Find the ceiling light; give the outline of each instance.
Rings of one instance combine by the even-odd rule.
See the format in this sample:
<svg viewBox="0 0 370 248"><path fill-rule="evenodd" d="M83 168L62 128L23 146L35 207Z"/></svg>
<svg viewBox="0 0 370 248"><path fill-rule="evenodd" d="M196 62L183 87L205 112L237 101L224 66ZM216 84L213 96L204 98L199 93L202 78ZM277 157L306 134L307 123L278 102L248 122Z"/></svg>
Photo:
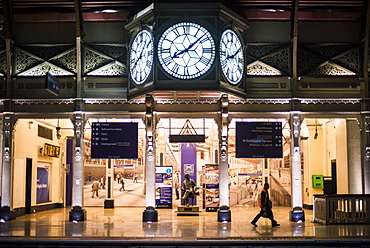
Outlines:
<svg viewBox="0 0 370 248"><path fill-rule="evenodd" d="M109 9L105 9L107 10L103 10L102 13L114 13L119 12L117 10Z"/></svg>

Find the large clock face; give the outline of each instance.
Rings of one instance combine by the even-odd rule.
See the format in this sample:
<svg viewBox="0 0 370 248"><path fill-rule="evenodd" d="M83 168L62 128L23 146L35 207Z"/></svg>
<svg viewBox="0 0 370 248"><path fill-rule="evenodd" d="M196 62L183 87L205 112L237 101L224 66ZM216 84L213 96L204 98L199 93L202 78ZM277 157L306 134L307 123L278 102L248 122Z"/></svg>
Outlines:
<svg viewBox="0 0 370 248"><path fill-rule="evenodd" d="M207 29L198 24L190 22L181 22L183 23L178 23L168 28L161 36L158 43L158 59L162 67L166 72L174 77L187 80L199 77L205 74L212 66L214 62L216 49L213 37Z"/></svg>
<svg viewBox="0 0 370 248"><path fill-rule="evenodd" d="M132 43L131 47L129 64L131 79L138 85L142 84L146 81L152 70L153 64L153 38L151 33L146 30L141 30L136 36Z"/></svg>
<svg viewBox="0 0 370 248"><path fill-rule="evenodd" d="M229 29L227 29L222 33L220 43L220 61L223 74L229 83L235 85L239 83L242 79L244 71L244 60L243 47L241 42L239 38L235 32Z"/></svg>

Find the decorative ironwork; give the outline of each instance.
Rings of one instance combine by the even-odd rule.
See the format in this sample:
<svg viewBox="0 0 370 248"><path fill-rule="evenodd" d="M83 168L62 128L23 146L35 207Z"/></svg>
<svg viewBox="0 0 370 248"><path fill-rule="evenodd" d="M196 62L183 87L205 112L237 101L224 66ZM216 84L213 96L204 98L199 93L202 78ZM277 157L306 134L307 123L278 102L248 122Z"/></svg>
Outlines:
<svg viewBox="0 0 370 248"><path fill-rule="evenodd" d="M327 59L330 59L341 54L350 49L353 48L353 45L349 45L347 44L343 45L337 44L302 44L302 46L308 49L313 53L321 56Z"/></svg>
<svg viewBox="0 0 370 248"><path fill-rule="evenodd" d="M86 99L85 102L85 104L141 104L145 103L145 100L131 100L113 99Z"/></svg>
<svg viewBox="0 0 370 248"><path fill-rule="evenodd" d="M33 99L13 99L13 103L16 105L65 105L74 104L75 101L72 99L59 99L51 100ZM4 102L0 102L0 106L2 103Z"/></svg>
<svg viewBox="0 0 370 248"><path fill-rule="evenodd" d="M88 73L87 74L87 75L96 76L126 76L127 74L127 70L125 65L117 61L114 61L102 67Z"/></svg>
<svg viewBox="0 0 370 248"><path fill-rule="evenodd" d="M298 60L297 64L298 68L298 72L304 74L305 71L309 71L312 67L313 68L319 64L323 63L325 61L324 59L314 55L313 54L306 51L298 48Z"/></svg>
<svg viewBox="0 0 370 248"><path fill-rule="evenodd" d="M53 75L59 76L74 75L74 74L68 71L54 65L48 62L43 62L43 63L31 68L32 69L30 69L18 74L20 76L45 76L48 72Z"/></svg>
<svg viewBox="0 0 370 248"><path fill-rule="evenodd" d="M355 73L342 67L338 65L332 64L329 62L326 63L320 67L310 72L311 75L328 75L332 76L345 75L355 75Z"/></svg>
<svg viewBox="0 0 370 248"><path fill-rule="evenodd" d="M281 71L285 72L285 74L289 74L289 49L287 48L284 49L279 51L273 54L272 55L262 59L260 60L280 70Z"/></svg>
<svg viewBox="0 0 370 248"><path fill-rule="evenodd" d="M107 64L113 60L107 56L104 55L96 52L86 47L85 52L85 67L84 65L85 72L89 73L90 72L102 66Z"/></svg>
<svg viewBox="0 0 370 248"><path fill-rule="evenodd" d="M0 75L2 76L6 75L7 67L7 59L6 52L5 48L0 48Z"/></svg>
<svg viewBox="0 0 370 248"><path fill-rule="evenodd" d="M249 99L245 100L229 100L229 103L232 104L290 104L290 99Z"/></svg>
<svg viewBox="0 0 370 248"><path fill-rule="evenodd" d="M15 57L15 69L14 71L15 75L16 75L37 65L43 61L42 59L32 55L33 54L31 54L20 48L16 48Z"/></svg>
<svg viewBox="0 0 370 248"><path fill-rule="evenodd" d="M247 75L281 75L281 72L278 70L274 68L259 61L257 61L247 66Z"/></svg>
<svg viewBox="0 0 370 248"><path fill-rule="evenodd" d="M298 72L303 75L326 76L354 75L359 72L359 62L360 56L358 47L356 45L342 44L301 44L298 50ZM322 63L326 63L323 66Z"/></svg>
<svg viewBox="0 0 370 248"><path fill-rule="evenodd" d="M356 48L341 56L333 60L335 62L339 64L344 66L354 72L358 73L359 71L359 52L357 48Z"/></svg>
<svg viewBox="0 0 370 248"><path fill-rule="evenodd" d="M360 104L361 102L361 100L359 99L302 99L300 100L301 104Z"/></svg>
<svg viewBox="0 0 370 248"><path fill-rule="evenodd" d="M104 54L121 62L126 62L127 60L127 48L126 46L110 45L90 45L90 47Z"/></svg>
<svg viewBox="0 0 370 248"><path fill-rule="evenodd" d="M21 46L22 48L23 49L45 60L47 60L57 56L70 49L73 48L73 45L31 45L27 46Z"/></svg>
<svg viewBox="0 0 370 248"><path fill-rule="evenodd" d="M57 55L50 59L51 62L59 66L60 67L75 73L77 73L77 57L76 50L74 47L70 49L61 54Z"/></svg>
<svg viewBox="0 0 370 248"><path fill-rule="evenodd" d="M279 49L283 46L285 46L285 44L271 44L267 45L261 44L248 44L247 49L247 56L249 56L259 59L270 54Z"/></svg>

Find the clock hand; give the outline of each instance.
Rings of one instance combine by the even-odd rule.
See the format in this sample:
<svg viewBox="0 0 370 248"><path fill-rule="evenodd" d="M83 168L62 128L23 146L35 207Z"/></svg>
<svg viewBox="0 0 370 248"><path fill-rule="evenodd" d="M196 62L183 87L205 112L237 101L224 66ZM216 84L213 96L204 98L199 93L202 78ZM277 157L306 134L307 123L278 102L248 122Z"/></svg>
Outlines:
<svg viewBox="0 0 370 248"><path fill-rule="evenodd" d="M234 54L227 57L226 59L233 59L241 50L241 46Z"/></svg>
<svg viewBox="0 0 370 248"><path fill-rule="evenodd" d="M145 44L144 44L143 48L142 48L139 56L137 60L135 61L134 66L135 68L137 64L139 61L140 61L143 56L143 55ZM148 46L150 44L148 41Z"/></svg>
<svg viewBox="0 0 370 248"><path fill-rule="evenodd" d="M174 58L178 58L178 56L184 53L189 51L192 47L202 39L206 34L204 34L200 37L194 42L188 46L189 47L184 50L175 52L175 54L171 57Z"/></svg>

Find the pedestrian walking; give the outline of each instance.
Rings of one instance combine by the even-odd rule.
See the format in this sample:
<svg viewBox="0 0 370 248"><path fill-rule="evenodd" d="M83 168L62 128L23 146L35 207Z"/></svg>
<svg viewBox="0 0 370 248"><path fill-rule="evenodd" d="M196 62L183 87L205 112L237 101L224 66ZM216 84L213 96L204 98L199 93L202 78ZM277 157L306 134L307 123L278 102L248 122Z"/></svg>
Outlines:
<svg viewBox="0 0 370 248"><path fill-rule="evenodd" d="M251 222L251 224L255 227L259 226L256 224L260 217L262 217L266 212L267 218L271 219L272 227L280 226L280 223L279 225L275 219L274 221L273 213L271 208L272 206L271 202L269 198L269 192L268 194L269 184L267 183L265 183L263 188L260 193L258 197L258 205L261 209L259 213L256 216Z"/></svg>

